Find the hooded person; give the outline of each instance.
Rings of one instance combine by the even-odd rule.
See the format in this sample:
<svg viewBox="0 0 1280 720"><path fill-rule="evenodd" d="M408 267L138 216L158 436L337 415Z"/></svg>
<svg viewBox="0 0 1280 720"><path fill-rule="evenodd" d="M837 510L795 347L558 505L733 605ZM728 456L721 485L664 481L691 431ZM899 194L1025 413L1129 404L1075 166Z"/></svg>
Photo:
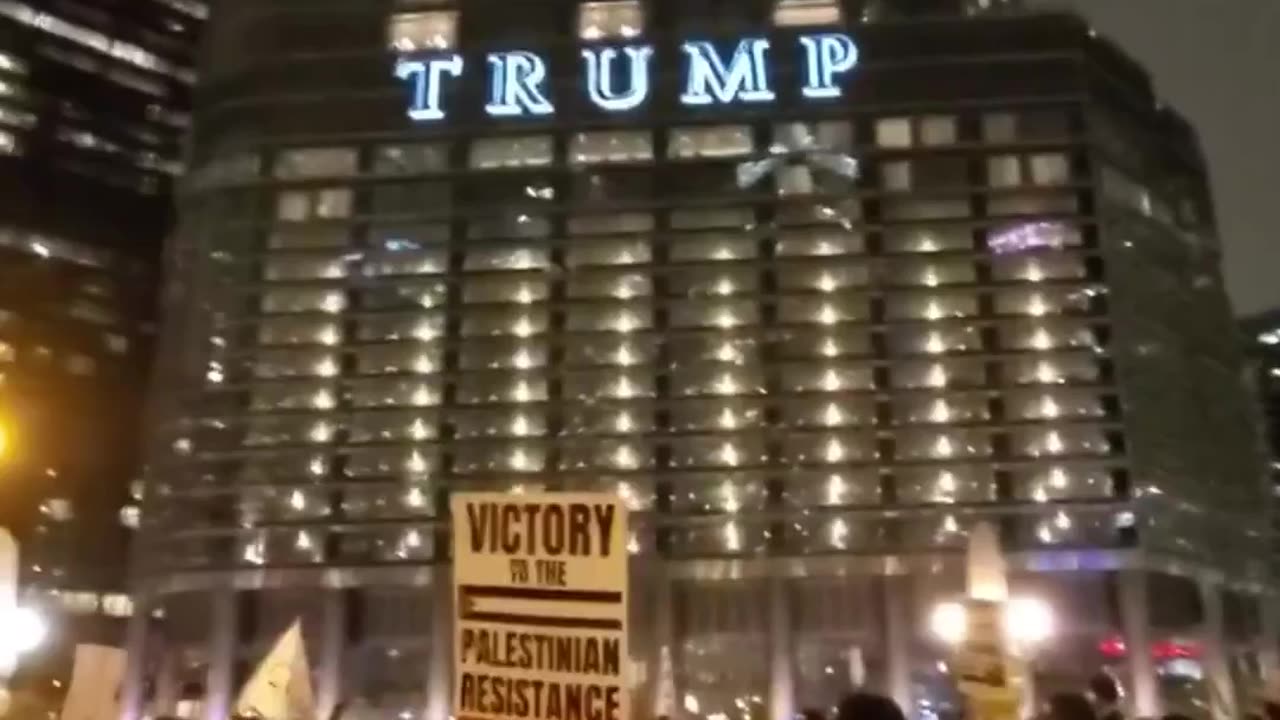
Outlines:
<svg viewBox="0 0 1280 720"><path fill-rule="evenodd" d="M1094 708L1083 695L1076 693L1056 693L1049 699L1047 716L1048 720L1099 720Z"/></svg>
<svg viewBox="0 0 1280 720"><path fill-rule="evenodd" d="M1089 693L1094 701L1094 707L1098 720L1124 720L1124 714L1121 705L1123 696L1116 678L1104 671L1100 671L1091 677L1089 681Z"/></svg>
<svg viewBox="0 0 1280 720"><path fill-rule="evenodd" d="M856 692L848 695L839 703L836 715L836 720L906 720L905 715L896 702L886 696L863 692Z"/></svg>

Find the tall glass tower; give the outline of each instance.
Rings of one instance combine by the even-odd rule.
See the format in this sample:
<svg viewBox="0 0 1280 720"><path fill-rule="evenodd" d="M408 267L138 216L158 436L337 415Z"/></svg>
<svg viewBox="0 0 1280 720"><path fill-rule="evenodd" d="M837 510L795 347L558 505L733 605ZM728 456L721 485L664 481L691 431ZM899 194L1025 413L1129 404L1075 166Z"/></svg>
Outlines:
<svg viewBox="0 0 1280 720"><path fill-rule="evenodd" d="M220 720L248 671L287 623L302 618L323 714L444 720L448 715L450 608L447 497L452 490L607 490L633 506L635 705L640 714L784 720L799 706L823 707L856 684L882 688L925 717L953 701L943 656L922 621L934 603L962 591L960 553L974 521L995 523L1009 555L1015 591L1042 595L1058 614L1057 640L1037 660L1049 684L1113 665L1144 712L1210 701L1226 707L1274 641L1260 600L1266 588L1263 462L1219 273L1212 207L1193 131L1156 102L1144 72L1070 15L1020 15L998 2L687 0L259 3L227 0L215 12L181 229L176 238L139 567L133 665L126 698L131 718L176 708Z"/></svg>
<svg viewBox="0 0 1280 720"><path fill-rule="evenodd" d="M25 659L19 674L6 682L12 714L34 717L58 712L70 681L77 644L121 644L132 605L126 591L131 539L140 511L133 493L139 480L141 435L155 328L162 243L173 222L173 179L182 173L183 139L189 127L196 41L207 10L200 0L131 0L125 3L84 0L0 0L0 524L16 538L21 562L17 572L21 603L37 608L57 631Z"/></svg>

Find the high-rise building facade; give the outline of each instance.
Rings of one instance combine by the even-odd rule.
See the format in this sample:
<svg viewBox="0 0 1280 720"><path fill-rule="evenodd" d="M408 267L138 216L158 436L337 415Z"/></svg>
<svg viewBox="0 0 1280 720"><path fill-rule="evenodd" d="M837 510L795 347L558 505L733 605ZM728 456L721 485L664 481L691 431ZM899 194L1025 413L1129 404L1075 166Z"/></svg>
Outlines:
<svg viewBox="0 0 1280 720"><path fill-rule="evenodd" d="M636 706L642 714L783 719L798 706L823 706L858 682L887 690L925 717L950 702L944 652L926 632L929 608L964 589L959 555L973 522L993 522L1008 553L1015 591L1044 596L1059 616L1056 641L1037 656L1047 683L1115 665L1145 714L1161 706L1229 705L1267 652L1262 457L1220 274L1212 208L1194 132L1156 101L1144 72L1071 15L1019 15L1004 3L888 0L296 3L224 1L213 19L189 186L176 236L138 575L131 675L125 695L129 718L182 711L220 720L253 664L293 618L302 618L322 710L362 717L448 717L450 613L446 499L456 489L617 491L634 507Z"/></svg>
<svg viewBox="0 0 1280 720"><path fill-rule="evenodd" d="M203 3L181 0L146 2L83 2L76 0L0 1L0 437L0 520L20 542L22 601L39 606L54 630L47 645L29 659L17 686L38 691L41 697L17 697L56 710L67 681L71 646L80 641L122 643L131 603L126 593L129 539L136 524L142 418L152 348L163 239L172 222L172 185L180 169L184 135L189 125L196 33L206 14ZM43 715L45 709L26 706L24 712Z"/></svg>
<svg viewBox="0 0 1280 720"><path fill-rule="evenodd" d="M1241 323L1243 339L1250 356L1258 399L1265 422L1265 434L1270 463L1271 488L1275 498L1280 498L1280 309L1272 309L1244 319ZM1280 542L1280 518L1273 512L1273 538ZM1276 554L1276 561L1280 563L1280 554ZM1280 543L1275 548L1280 552Z"/></svg>

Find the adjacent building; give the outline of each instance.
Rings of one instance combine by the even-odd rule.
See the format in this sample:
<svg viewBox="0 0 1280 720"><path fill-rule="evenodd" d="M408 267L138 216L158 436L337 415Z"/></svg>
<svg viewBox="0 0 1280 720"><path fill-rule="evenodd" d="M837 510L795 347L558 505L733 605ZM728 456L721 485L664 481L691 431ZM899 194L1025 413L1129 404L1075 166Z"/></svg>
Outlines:
<svg viewBox="0 0 1280 720"><path fill-rule="evenodd" d="M0 3L0 436L0 521L13 530L21 546L23 601L40 605L54 629L50 644L28 661L24 688L52 692L52 697L19 699L56 706L59 683L65 686L71 645L83 641L122 643L124 620L133 610L126 586L129 540L136 523L142 415L153 341L162 242L172 223L172 186L180 170L184 134L189 125L195 35L206 14L203 4L186 0L136 2L4 1Z"/></svg>
<svg viewBox="0 0 1280 720"><path fill-rule="evenodd" d="M1036 659L1047 688L1110 665L1126 680L1139 712L1229 710L1271 653L1263 453L1218 266L1220 244L1195 132L1156 100L1145 72L1073 15L1020 13L1008 3L887 0L283 3L225 0L212 21L189 182L171 248L154 446L150 447L126 716L184 713L221 720L253 665L292 620L301 617L323 715L448 718L451 638L447 496L456 489L607 490L634 507L636 705L639 713L783 720L797 707L826 705L858 682L885 689L925 718L952 702L945 656L924 622L932 605L963 591L960 554L973 522L994 522L1009 555L1016 591L1044 596L1058 615L1056 639Z"/></svg>
<svg viewBox="0 0 1280 720"><path fill-rule="evenodd" d="M1253 364L1257 394L1265 421L1266 441L1270 455L1270 464L1273 493L1280 498L1280 310L1269 310L1244 319L1241 323L1243 338ZM1274 526L1275 537L1280 538L1280 526Z"/></svg>

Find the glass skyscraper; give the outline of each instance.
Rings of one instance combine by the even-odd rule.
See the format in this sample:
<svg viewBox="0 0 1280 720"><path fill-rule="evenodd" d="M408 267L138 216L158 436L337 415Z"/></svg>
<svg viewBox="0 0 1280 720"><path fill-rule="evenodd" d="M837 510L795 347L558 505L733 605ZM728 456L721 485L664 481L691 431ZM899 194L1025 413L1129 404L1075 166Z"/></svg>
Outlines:
<svg viewBox="0 0 1280 720"><path fill-rule="evenodd" d="M925 718L954 702L944 654L925 631L929 607L963 591L961 552L973 522L993 522L1008 553L1015 590L1045 597L1059 618L1055 642L1036 659L1045 683L1071 684L1102 666L1115 666L1142 710L1228 708L1271 656L1263 457L1221 282L1212 208L1194 132L1157 102L1144 72L1071 15L1025 14L995 1L734 0L274 2L224 1L213 17L187 191L175 240L138 570L127 717L178 712L221 720L249 670L287 623L302 618L323 716L447 718L451 611L445 502L451 490L609 490L635 509L633 643L638 714L781 720L863 683L887 691ZM649 91L625 109L591 101L582 51L649 48ZM858 63L836 42L822 64L805 66L804 37L852 38ZM610 78L615 97L637 88L620 71ZM712 57L748 71L708 75Z"/></svg>
<svg viewBox="0 0 1280 720"><path fill-rule="evenodd" d="M196 40L207 9L197 0L133 0L124 3L83 0L0 0L0 522L19 542L20 568L16 568L21 603L37 608L56 629L7 685L13 696L12 714L37 718L59 709L71 678L72 653L78 643L122 644L131 602L127 594L130 539L139 517L140 441L155 326L162 242L173 221L172 189L182 170L183 138L189 126Z"/></svg>

